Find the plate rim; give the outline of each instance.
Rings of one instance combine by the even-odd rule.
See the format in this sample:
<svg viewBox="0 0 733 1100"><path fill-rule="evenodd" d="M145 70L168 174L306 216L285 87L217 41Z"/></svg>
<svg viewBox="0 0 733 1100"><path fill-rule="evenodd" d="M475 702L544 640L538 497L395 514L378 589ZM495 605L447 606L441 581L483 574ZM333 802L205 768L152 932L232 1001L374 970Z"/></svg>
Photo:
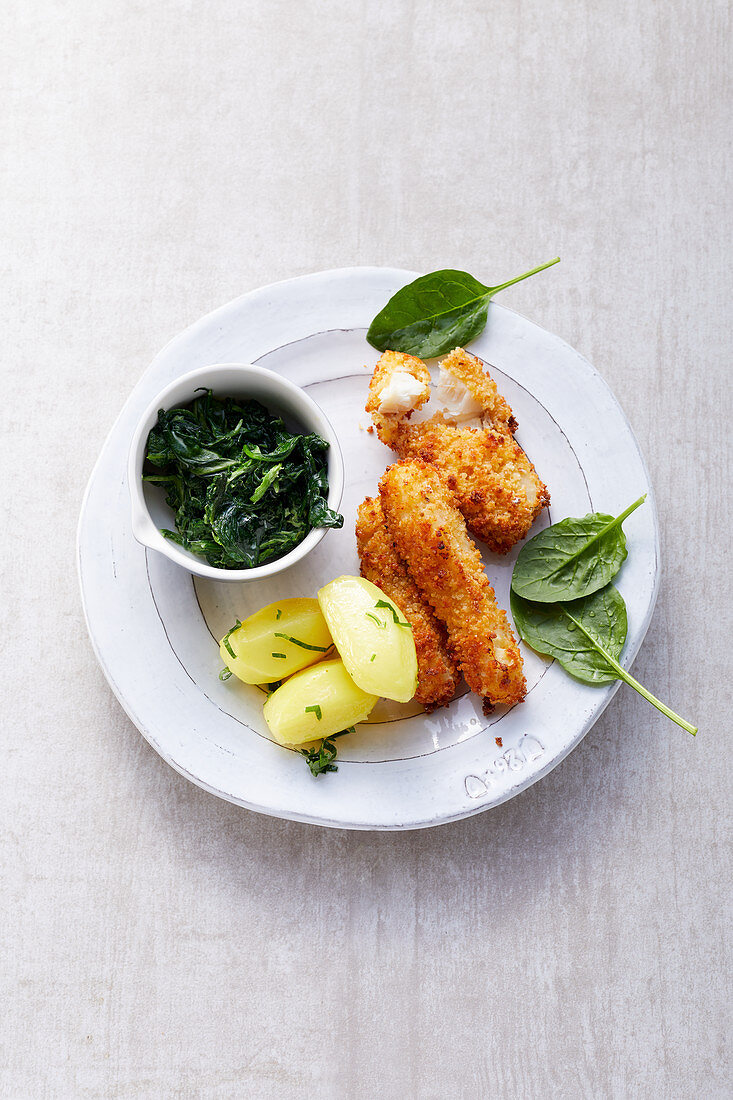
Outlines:
<svg viewBox="0 0 733 1100"><path fill-rule="evenodd" d="M447 814L442 812L414 820L384 823L349 821L254 803L217 787L189 771L163 747L123 693L93 631L84 587L82 529L96 475L112 438L131 401L144 386L146 378L157 362L165 357L179 341L183 343L193 330L205 327L218 314L228 312L247 300L268 292L329 277L341 279L375 276L392 279L401 286L422 274L399 268L370 265L357 265L310 272L255 287L207 312L170 338L154 356L126 398L106 435L88 478L82 498L76 534L76 563L84 618L93 651L109 685L122 708L141 734L159 756L185 778L209 793L248 810L268 816L331 828L360 831L408 831L433 827L464 819L497 807L546 776L576 748L601 716L622 684L619 680L609 685L585 728L541 767L488 801L477 801ZM492 303L494 308L513 315L542 334L551 338L603 387L624 423L647 485L647 498L652 525L654 557L651 595L633 644L624 655L624 668L632 665L649 629L658 597L661 575L659 520L654 492L645 458L623 407L599 371L567 341L506 306ZM350 331L355 326L330 327L322 331Z"/></svg>

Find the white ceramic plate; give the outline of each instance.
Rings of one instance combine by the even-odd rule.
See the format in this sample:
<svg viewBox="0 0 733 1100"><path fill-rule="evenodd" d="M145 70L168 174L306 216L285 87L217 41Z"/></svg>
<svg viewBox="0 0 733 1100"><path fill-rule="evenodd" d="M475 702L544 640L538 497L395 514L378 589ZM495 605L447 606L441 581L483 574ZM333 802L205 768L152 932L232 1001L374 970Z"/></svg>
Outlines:
<svg viewBox="0 0 733 1100"><path fill-rule="evenodd" d="M509 798L548 772L577 744L609 702L618 685L596 688L577 683L558 666L523 648L529 692L524 704L483 717L478 699L464 692L448 707L427 716L416 707L382 703L355 735L339 740L339 771L313 779L302 757L269 741L262 717L263 693L232 679L222 684L217 640L235 620L280 597L312 594L335 575L359 572L354 535L355 510L394 456L367 429L366 388L377 354L364 340L368 324L390 296L416 274L399 270L354 268L305 276L256 290L210 314L179 335L158 355L130 397L109 436L90 479L79 523L78 548L80 580L89 630L100 664L124 709L156 751L184 776L216 795L259 812L334 827L366 829L404 829L430 826L478 813ZM240 584L197 579L156 552L144 549L133 539L125 467L131 436L145 407L160 388L196 366L233 361L253 362L279 372L307 389L336 428L345 457L344 529L330 532L301 563L269 580ZM517 437L552 492L550 515L535 526L596 510L617 514L644 492L648 501L624 524L631 552L616 581L628 604L629 630L622 663L630 666L647 629L657 595L658 533L653 495L642 455L620 406L592 366L564 342L504 307L491 303L486 331L470 348L485 361L520 422ZM517 549L507 557L486 556L487 572L505 609Z"/></svg>

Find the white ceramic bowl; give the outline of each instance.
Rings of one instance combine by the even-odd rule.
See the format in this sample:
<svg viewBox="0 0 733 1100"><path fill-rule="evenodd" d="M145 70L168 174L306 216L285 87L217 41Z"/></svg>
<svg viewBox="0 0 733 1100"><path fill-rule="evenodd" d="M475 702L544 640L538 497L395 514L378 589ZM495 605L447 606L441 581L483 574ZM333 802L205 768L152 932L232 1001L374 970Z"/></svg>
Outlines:
<svg viewBox="0 0 733 1100"><path fill-rule="evenodd" d="M141 480L148 436L158 419L158 411L186 405L196 398L196 391L202 388L212 389L215 396L255 399L273 412L281 416L290 430L318 434L328 442L328 506L337 511L343 494L344 471L342 454L334 429L317 404L300 388L280 374L249 364L230 363L207 366L186 373L160 391L144 412L133 435L128 458L128 479L132 508L132 530L137 542L161 553L197 576L226 581L250 581L272 576L298 562L316 546L327 532L327 528L315 528L287 555L263 565L247 569L224 569L211 566L205 560L162 535L160 528L175 529L174 513L166 504L164 490Z"/></svg>

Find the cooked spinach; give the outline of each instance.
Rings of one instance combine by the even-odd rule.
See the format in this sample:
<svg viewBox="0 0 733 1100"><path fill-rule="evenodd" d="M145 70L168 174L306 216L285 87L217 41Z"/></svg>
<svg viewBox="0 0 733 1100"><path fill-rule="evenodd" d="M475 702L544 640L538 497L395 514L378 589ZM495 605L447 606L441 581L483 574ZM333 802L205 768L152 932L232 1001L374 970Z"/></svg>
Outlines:
<svg viewBox="0 0 733 1100"><path fill-rule="evenodd" d="M627 556L626 542L621 523L647 499L644 494L620 515L615 517L601 513L592 513L580 518L566 518L539 533L526 543L520 552L512 574L512 590L526 599L542 603L578 599L602 588L615 576Z"/></svg>
<svg viewBox="0 0 733 1100"><path fill-rule="evenodd" d="M426 359L444 354L457 346L463 346L482 332L486 324L490 299L498 292L559 262L557 257L550 261L498 286L492 287L485 286L468 273L460 270L442 269L420 277L399 290L373 320L367 334L367 341L380 351L390 350L404 352Z"/></svg>
<svg viewBox="0 0 733 1100"><path fill-rule="evenodd" d="M514 621L521 638L538 652L554 657L576 678L585 683L599 685L619 679L628 684L667 717L694 736L697 730L650 693L617 662L627 635L627 613L623 597L611 583L604 588L581 599L552 603L537 603L525 599L512 590L511 607Z"/></svg>
<svg viewBox="0 0 733 1100"><path fill-rule="evenodd" d="M315 434L292 434L281 419L256 401L217 397L208 389L186 407L160 410L157 423L148 436L146 459L149 467L143 479L166 489L166 501L175 513L176 531L163 530L162 534L191 551L203 556L211 566L228 569L251 568L286 555L315 527L343 527L343 517L328 507L327 442Z"/></svg>
<svg viewBox="0 0 733 1100"><path fill-rule="evenodd" d="M316 777L321 774L329 772L334 772L339 769L334 763L337 756L337 747L332 743L335 739L354 732L354 727L350 727L338 733L334 734L320 742L316 749L303 749L297 750L305 759L313 776Z"/></svg>

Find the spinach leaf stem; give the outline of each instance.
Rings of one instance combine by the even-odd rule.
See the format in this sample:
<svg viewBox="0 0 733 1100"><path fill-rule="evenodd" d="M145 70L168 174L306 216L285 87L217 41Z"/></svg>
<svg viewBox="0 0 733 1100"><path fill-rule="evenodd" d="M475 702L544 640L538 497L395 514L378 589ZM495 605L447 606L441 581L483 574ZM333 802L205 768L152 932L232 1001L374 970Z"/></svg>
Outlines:
<svg viewBox="0 0 733 1100"><path fill-rule="evenodd" d="M694 737L699 729L683 719L653 695L621 666L607 651L598 640L591 635L580 620L560 604L561 609L565 615L586 637L590 642L601 654L620 679L629 685L663 714Z"/></svg>
<svg viewBox="0 0 733 1100"><path fill-rule="evenodd" d="M555 257L552 260L534 268L527 272L504 283L496 287L490 288L491 293L489 297L494 295L504 289L528 278L533 275L542 271L560 262L560 257Z"/></svg>

